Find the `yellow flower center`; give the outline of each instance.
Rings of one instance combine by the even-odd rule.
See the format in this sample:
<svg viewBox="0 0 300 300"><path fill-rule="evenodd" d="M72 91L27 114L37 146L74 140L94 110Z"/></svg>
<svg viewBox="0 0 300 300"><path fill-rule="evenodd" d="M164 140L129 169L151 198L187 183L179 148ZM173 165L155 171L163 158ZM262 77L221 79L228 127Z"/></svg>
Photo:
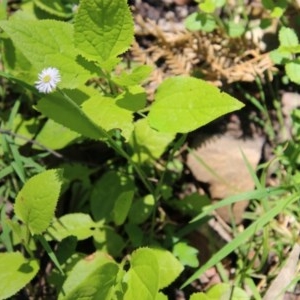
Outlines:
<svg viewBox="0 0 300 300"><path fill-rule="evenodd" d="M46 83L50 82L51 78L51 76L47 75L45 77L44 75L43 82Z"/></svg>

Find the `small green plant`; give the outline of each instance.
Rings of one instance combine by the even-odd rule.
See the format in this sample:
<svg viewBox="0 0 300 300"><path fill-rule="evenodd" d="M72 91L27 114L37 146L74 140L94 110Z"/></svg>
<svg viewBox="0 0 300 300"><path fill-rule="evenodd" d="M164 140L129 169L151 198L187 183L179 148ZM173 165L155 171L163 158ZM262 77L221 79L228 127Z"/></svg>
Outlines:
<svg viewBox="0 0 300 300"><path fill-rule="evenodd" d="M252 18L248 16L251 10L247 10L245 3L238 1L229 5L225 0L197 0L199 11L193 13L186 18L185 22L186 28L192 31L198 31L211 32L217 29L221 31L231 38L238 38L243 36L247 30L253 27L250 22ZM288 1L283 0L281 1L262 1L262 5L268 13L268 17L260 20L261 21L259 25L262 28L269 26L271 19L277 18L281 18L288 6ZM234 4L234 8L230 6Z"/></svg>
<svg viewBox="0 0 300 300"><path fill-rule="evenodd" d="M259 176L244 157L255 186L254 190L231 196L214 203L205 195L187 192L185 188L186 170L180 153L189 133L225 114L242 108L243 104L233 97L204 81L193 77L181 76L166 79L159 85L152 101L147 101L146 85L154 68L146 65L126 64L123 54L129 50L134 38L133 19L126 0L31 0L11 4L6 1L0 2L1 56L2 63L0 97L0 221L1 225L0 246L0 299L12 297L62 299L167 299L170 286L183 289L192 299L261 299L267 288L259 288L257 282L268 284L275 278L291 246L297 242L299 230L299 109L294 110L291 140L277 145L273 114L269 110L271 93L281 127L284 123L280 103L269 83L262 78L256 80L258 93L246 85L238 90L256 109L255 119L274 147L274 159L259 166ZM238 2L235 11L224 1L207 0L199 2L199 11L187 19L186 24L189 29L214 32L234 42L250 29L250 20L244 3ZM198 255L204 249L193 247L188 236L208 221L219 207L228 207L249 199L249 210L243 214L244 226L231 223L230 239L205 261L199 261ZM276 63L283 65L290 81L299 84L298 71L299 40L294 29L283 27L279 33L280 47L271 54ZM200 293L196 293L190 284L211 268L215 268L223 281ZM288 5L294 4L283 1L262 1L266 18L282 18ZM275 167L278 186L267 186L267 172ZM223 259L235 256L228 268L223 266ZM273 256L272 270L265 272ZM290 222L286 228L282 224L282 219ZM291 279L291 285L296 284L297 276ZM8 8L15 12L8 17ZM281 295L288 287L282 286Z"/></svg>
<svg viewBox="0 0 300 300"><path fill-rule="evenodd" d="M226 1L222 0L207 0L203 1L199 1L199 11L192 14L185 19L185 24L187 28L192 31L200 31L211 32L216 29L219 29L225 33L231 38L235 38L239 37L244 34L247 27L247 16L245 12L245 7L242 5L240 5L239 9L235 9L236 15L232 15L228 14L226 18L220 16L220 11L226 11ZM243 11L242 15L242 19L236 22L234 17L239 16L241 10Z"/></svg>
<svg viewBox="0 0 300 300"><path fill-rule="evenodd" d="M286 74L289 80L297 84L300 84L300 74L299 76L300 68L300 62L298 54L300 53L300 46L299 41L297 35L293 29L286 27L282 27L279 32L279 48L271 52L271 57L275 64L279 64L284 66Z"/></svg>
<svg viewBox="0 0 300 300"><path fill-rule="evenodd" d="M242 108L243 104L215 87L199 79L179 76L167 79L159 86L152 104L147 106L145 89L142 85L152 70L147 66L139 66L130 71L123 69L120 75L116 70L121 60L120 55L129 49L134 37L132 16L125 0L83 0L79 3L71 1L40 1L28 2L23 5L23 12L19 11L8 20L0 21L5 70L1 75L28 93L29 103L47 119L38 119L40 127L34 147L40 149L41 143L51 149L60 149L67 145L90 140L105 144L115 151L116 155L127 162L115 167L112 162L107 162L105 170L92 184L89 176L98 169L90 170L78 165L62 165L58 168L47 170L24 180L23 186L16 194L12 218L2 217L5 241L9 252L0 254L1 277L0 286L0 298L10 297L26 286L41 270L39 249L47 253L54 267L46 279L53 286L58 299L167 299L161 290L173 282L183 270L183 264L196 266L198 262L177 258L168 250L179 251L175 240L167 243L155 231L159 201L171 199L169 187L175 179L170 176L176 166L172 165L175 153L183 143L186 134L229 112ZM60 197L75 179L83 182L78 198L72 199L70 211L56 219L55 212ZM77 250L78 242L93 239L93 253L89 255ZM170 147L168 160L160 172L153 168L153 164ZM21 128L26 137L29 133L25 126L12 127L8 129ZM158 179L155 184L149 179L155 171ZM127 242L117 231L122 231L129 237ZM48 20L48 14L60 20ZM7 129L3 121L2 131ZM166 222L161 215L164 226Z"/></svg>

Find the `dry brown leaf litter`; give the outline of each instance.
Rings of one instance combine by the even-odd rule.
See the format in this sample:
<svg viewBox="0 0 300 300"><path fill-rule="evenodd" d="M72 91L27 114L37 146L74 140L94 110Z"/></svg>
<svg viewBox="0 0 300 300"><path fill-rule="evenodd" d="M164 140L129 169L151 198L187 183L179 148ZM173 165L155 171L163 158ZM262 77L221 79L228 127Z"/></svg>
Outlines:
<svg viewBox="0 0 300 300"><path fill-rule="evenodd" d="M153 66L154 70L151 76L148 90L149 96L153 94L159 84L167 77L177 75L191 75L198 73L206 80L218 86L239 81L245 81L250 82L254 81L257 76L264 78L266 74L271 78L272 73L275 69L268 53L262 53L259 44L254 41L255 35L251 33L247 34L247 38L230 38L218 29L211 33L199 32L191 32L185 29L183 24L166 21L158 26L157 22L143 17L138 14L135 17L135 28L136 40L131 49L133 60L139 63Z"/></svg>

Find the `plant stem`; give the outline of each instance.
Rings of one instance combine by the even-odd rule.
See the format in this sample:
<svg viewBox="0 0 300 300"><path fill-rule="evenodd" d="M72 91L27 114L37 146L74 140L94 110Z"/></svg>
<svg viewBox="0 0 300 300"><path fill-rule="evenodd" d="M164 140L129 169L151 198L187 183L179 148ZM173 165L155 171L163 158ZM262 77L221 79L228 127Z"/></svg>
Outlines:
<svg viewBox="0 0 300 300"><path fill-rule="evenodd" d="M106 138L109 145L118 153L126 159L127 159L130 164L131 164L141 180L149 192L155 197L155 190L151 183L147 180L147 176L146 175L143 171L138 164L136 164L123 148L120 146L118 144L109 134L106 130L103 129L99 126L95 124L96 127L99 132L99 136L100 135ZM63 96L72 106L76 105L72 99L60 89L58 87L57 89ZM83 110L81 114L84 114Z"/></svg>
<svg viewBox="0 0 300 300"><path fill-rule="evenodd" d="M155 215L157 210L158 202L159 198L160 198L159 194L160 194L162 184L163 184L166 173L168 163L169 165L170 161L172 161L177 150L182 146L186 139L187 135L188 134L183 134L178 140L172 148L172 149L168 157L168 159L166 163L166 168L165 166L164 171L160 177L158 184L156 186L153 196L155 200L154 207L152 214L151 226L150 231L150 241L152 240L154 235L155 219Z"/></svg>

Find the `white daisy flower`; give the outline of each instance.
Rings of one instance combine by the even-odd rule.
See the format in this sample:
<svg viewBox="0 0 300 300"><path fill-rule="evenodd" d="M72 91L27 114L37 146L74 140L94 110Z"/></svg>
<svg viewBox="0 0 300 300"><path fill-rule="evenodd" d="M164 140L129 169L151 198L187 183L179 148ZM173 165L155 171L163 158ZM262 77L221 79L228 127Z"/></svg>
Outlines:
<svg viewBox="0 0 300 300"><path fill-rule="evenodd" d="M56 87L59 82L61 81L61 77L58 69L51 67L43 69L41 73L39 73L38 77L38 81L35 82L35 85L39 92L44 93L49 93L53 91Z"/></svg>

